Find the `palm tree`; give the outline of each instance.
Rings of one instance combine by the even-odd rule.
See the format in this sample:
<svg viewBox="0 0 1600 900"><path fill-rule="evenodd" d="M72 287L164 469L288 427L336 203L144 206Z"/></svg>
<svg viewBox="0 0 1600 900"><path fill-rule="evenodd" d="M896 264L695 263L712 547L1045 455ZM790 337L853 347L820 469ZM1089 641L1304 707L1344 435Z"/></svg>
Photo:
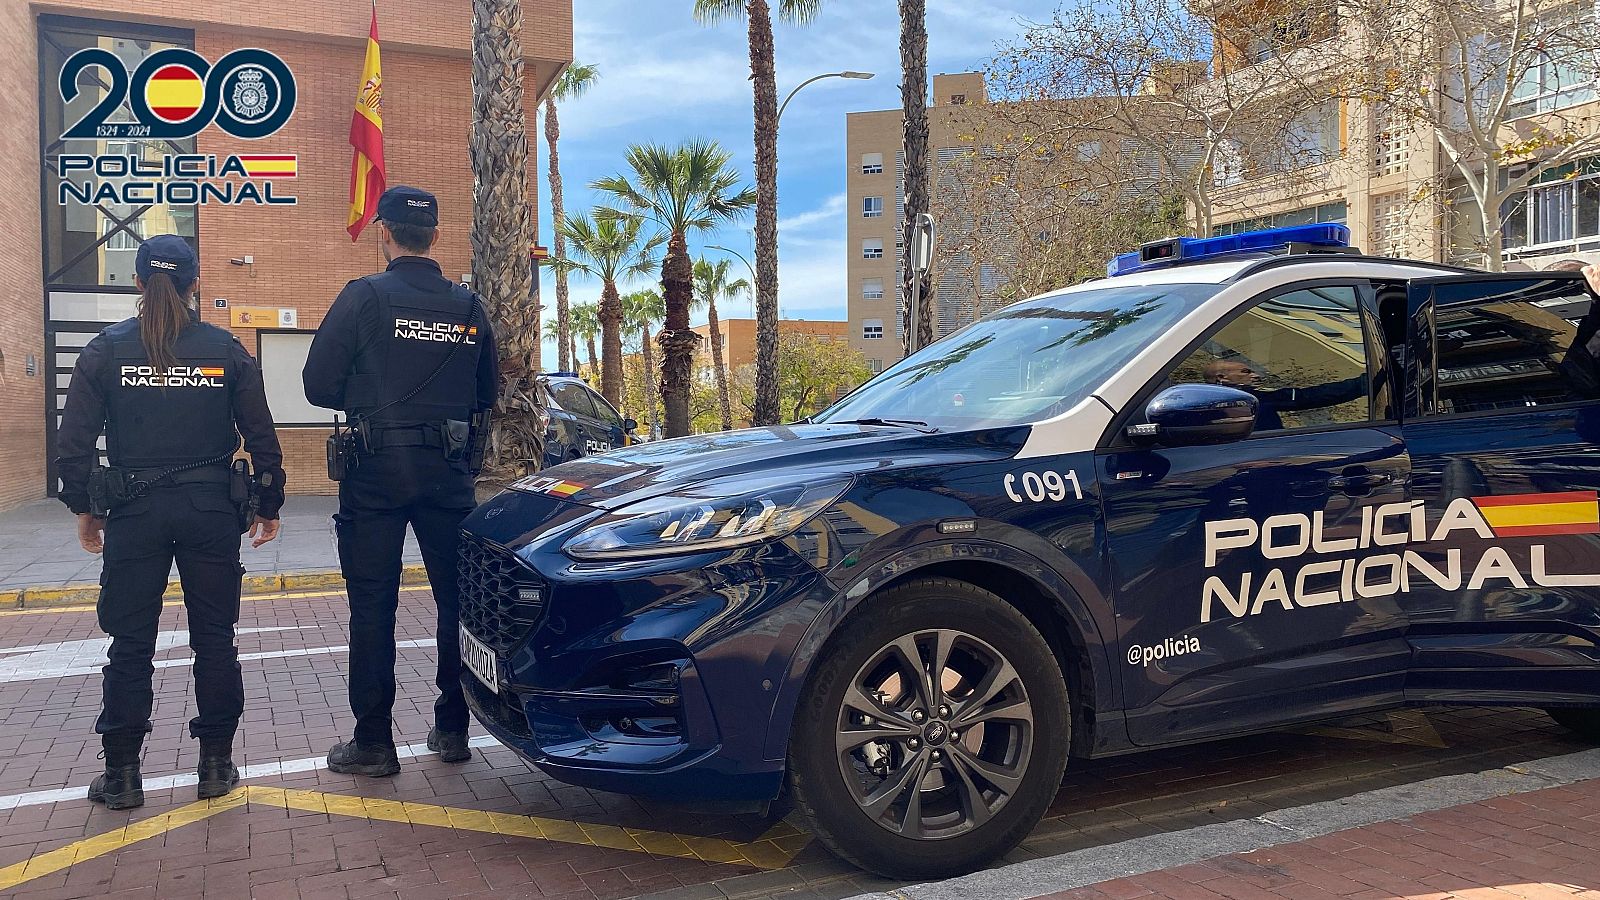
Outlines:
<svg viewBox="0 0 1600 900"><path fill-rule="evenodd" d="M643 221L637 218L567 216L557 228L571 244L572 257L557 262L558 270L578 271L600 280L603 284L598 314L601 337L601 393L614 405L621 403L622 385L622 328L623 312L617 282L650 273L658 265L658 254L663 238L659 234L646 238L642 235Z"/></svg>
<svg viewBox="0 0 1600 900"><path fill-rule="evenodd" d="M775 78L775 53L769 0L695 0L695 17L705 24L743 16L747 24L753 98L754 137L757 196L755 215L755 256L757 347L756 385L752 419L755 425L777 425L780 419L776 358L778 345L777 166L778 109ZM788 24L807 24L816 17L822 0L778 0L780 18ZM729 428L725 385L722 394L724 428Z"/></svg>
<svg viewBox="0 0 1600 900"><path fill-rule="evenodd" d="M574 62L569 64L546 100L544 132L548 146L548 172L552 221L560 222L565 218L563 184L559 167L558 143L560 134L557 103L573 100L585 93L598 80L598 66ZM570 339L568 272L557 266L555 283L556 303L556 324L555 329L560 371L569 371L575 360L569 355ZM558 261L565 258L565 239L558 227L553 238L553 258Z"/></svg>
<svg viewBox="0 0 1600 900"><path fill-rule="evenodd" d="M755 191L748 187L738 190L739 175L728 166L732 156L712 140L694 139L674 148L663 145L633 145L626 156L633 178L621 174L597 180L591 187L614 195L621 205L599 211L599 215L637 220L641 217L652 219L668 235L667 250L660 268L666 315L665 326L658 339L662 352L661 391L664 405L665 435L673 438L690 433L689 401L694 349L699 336L688 325L693 292L692 264L687 245L688 233L709 231L739 217L755 203Z"/></svg>
<svg viewBox="0 0 1600 900"><path fill-rule="evenodd" d="M569 310L570 327L573 340L580 336L584 338L587 346L591 378L599 373L599 358L596 347L596 338L600 332L600 322L597 303L592 302L572 304ZM572 350L573 371L578 371L576 345Z"/></svg>
<svg viewBox="0 0 1600 900"><path fill-rule="evenodd" d="M647 420L654 426L660 422L658 396L658 386L655 381L654 351L651 340L657 324L665 318L665 303L659 292L647 289L633 292L621 298L627 329L640 332L644 371L644 390Z"/></svg>
<svg viewBox="0 0 1600 900"><path fill-rule="evenodd" d="M524 56L520 40L523 24L520 0L473 0L472 33L473 91L469 154L474 180L474 207L471 231L474 283L494 326L501 364L501 384L489 457L500 476L514 478L540 468L544 436L535 381L538 373L540 348L538 308L529 255L532 233L526 189L528 148L524 102Z"/></svg>
<svg viewBox="0 0 1600 900"><path fill-rule="evenodd" d="M926 0L898 0L901 23L900 50L903 77L901 89L903 108L904 193L905 203L901 232L909 249L911 226L917 216L929 211L929 130L927 110L927 55ZM907 355L930 343L933 332L932 295L930 279L922 279L919 296L913 296L910 265L902 266L903 294L907 299L905 333ZM915 335L910 327L912 304L917 304L919 325Z"/></svg>
<svg viewBox="0 0 1600 900"><path fill-rule="evenodd" d="M712 360L719 397L722 431L732 430L731 406L727 372L723 354L721 332L716 302L719 298L730 300L749 293L750 283L743 277L729 283L728 276L731 262L725 258L713 263L702 257L694 264L696 306L703 305L707 308Z"/></svg>

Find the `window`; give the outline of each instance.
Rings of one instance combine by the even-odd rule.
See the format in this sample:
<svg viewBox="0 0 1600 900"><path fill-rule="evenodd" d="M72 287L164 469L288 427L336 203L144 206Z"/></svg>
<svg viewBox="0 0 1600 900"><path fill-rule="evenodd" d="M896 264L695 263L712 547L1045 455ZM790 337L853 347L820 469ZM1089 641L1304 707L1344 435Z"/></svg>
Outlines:
<svg viewBox="0 0 1600 900"><path fill-rule="evenodd" d="M1578 324L1590 310L1591 298L1577 279L1516 279L1443 283L1435 289L1433 315L1435 357L1430 384L1424 384L1425 413L1440 414L1518 410L1595 398L1570 377L1565 358L1580 334ZM1588 344L1596 343L1591 332L1582 334Z"/></svg>
<svg viewBox="0 0 1600 900"><path fill-rule="evenodd" d="M1404 172L1409 154L1409 139L1404 122L1385 104L1374 104L1372 109L1374 140L1374 161L1378 176Z"/></svg>
<svg viewBox="0 0 1600 900"><path fill-rule="evenodd" d="M862 257L866 259L881 259L884 255L884 246L882 238L870 238L862 240Z"/></svg>
<svg viewBox="0 0 1600 900"><path fill-rule="evenodd" d="M868 359L869 371L875 375L882 372L884 368L884 363L882 359L871 358L873 359Z"/></svg>
<svg viewBox="0 0 1600 900"><path fill-rule="evenodd" d="M553 398L559 408L571 414L594 418L596 414L586 388L575 382L566 381L551 385Z"/></svg>
<svg viewBox="0 0 1600 900"><path fill-rule="evenodd" d="M1409 243L1410 201L1405 191L1373 196L1373 212L1371 228L1371 244L1374 255L1401 257L1406 255L1405 250Z"/></svg>
<svg viewBox="0 0 1600 900"><path fill-rule="evenodd" d="M1510 116L1517 117L1545 113L1591 101L1596 98L1596 78L1592 62L1586 66L1578 60L1577 54L1569 51L1561 54L1539 53L1537 63L1524 72L1514 88Z"/></svg>
<svg viewBox="0 0 1600 900"><path fill-rule="evenodd" d="M864 218L874 218L883 216L883 198L875 196L864 197L863 210L862 214Z"/></svg>
<svg viewBox="0 0 1600 900"><path fill-rule="evenodd" d="M884 327L881 319L870 319L863 321L863 339L870 340L882 339L884 335Z"/></svg>
<svg viewBox="0 0 1600 900"><path fill-rule="evenodd" d="M1503 225L1501 241L1503 249L1512 253L1534 249L1546 252L1565 246L1576 249L1580 245L1590 245L1600 238L1600 158L1590 158L1574 164L1551 168L1538 174L1529 187L1507 198L1501 209ZM1509 171L1505 177L1515 177L1518 173Z"/></svg>
<svg viewBox="0 0 1600 900"><path fill-rule="evenodd" d="M595 417L608 425L620 428L622 424L622 418L604 397L591 388L581 388L586 395L586 399L594 410Z"/></svg>
<svg viewBox="0 0 1600 900"><path fill-rule="evenodd" d="M1361 314L1356 289L1347 285L1301 289L1263 301L1223 326L1172 371L1168 379L1170 384L1209 383L1236 387L1254 394L1258 401L1256 430L1260 432L1368 421L1369 415L1367 364Z"/></svg>
<svg viewBox="0 0 1600 900"><path fill-rule="evenodd" d="M1243 232L1314 223L1345 223L1347 219L1347 203L1340 201L1308 208L1265 216L1219 225L1213 227L1213 236L1235 234Z"/></svg>
<svg viewBox="0 0 1600 900"><path fill-rule="evenodd" d="M882 278L869 278L862 280L862 295L863 299L883 299L884 295L884 283Z"/></svg>
<svg viewBox="0 0 1600 900"><path fill-rule="evenodd" d="M967 95L963 93L956 94L952 94L950 100L951 105L965 105L967 102Z"/></svg>
<svg viewBox="0 0 1600 900"><path fill-rule="evenodd" d="M883 174L883 153L864 153L861 159L861 172L865 175Z"/></svg>
<svg viewBox="0 0 1600 900"><path fill-rule="evenodd" d="M1331 99L1301 112L1288 122L1286 138L1280 159L1266 161L1269 168L1281 171L1288 171L1299 167L1327 162L1340 154L1342 142L1342 105L1339 99Z"/></svg>

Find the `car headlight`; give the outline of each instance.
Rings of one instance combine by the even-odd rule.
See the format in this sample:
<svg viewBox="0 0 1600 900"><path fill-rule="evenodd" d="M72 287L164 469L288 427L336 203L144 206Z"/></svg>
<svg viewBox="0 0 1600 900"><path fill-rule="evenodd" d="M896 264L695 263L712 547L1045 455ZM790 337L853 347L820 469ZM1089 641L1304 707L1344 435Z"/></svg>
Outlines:
<svg viewBox="0 0 1600 900"><path fill-rule="evenodd" d="M840 497L851 482L848 477L796 485L792 477L755 479L738 477L711 481L621 507L568 540L562 550L576 560L640 559L744 546L787 536Z"/></svg>

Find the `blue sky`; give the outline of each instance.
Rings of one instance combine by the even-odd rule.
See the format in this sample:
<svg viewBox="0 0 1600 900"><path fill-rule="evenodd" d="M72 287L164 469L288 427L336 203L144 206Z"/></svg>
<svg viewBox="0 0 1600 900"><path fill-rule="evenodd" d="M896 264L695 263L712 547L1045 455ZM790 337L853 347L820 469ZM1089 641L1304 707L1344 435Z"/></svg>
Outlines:
<svg viewBox="0 0 1600 900"><path fill-rule="evenodd" d="M738 21L705 28L693 20L691 0L575 0L575 57L600 67L600 79L589 93L561 108L561 159L567 211L588 210L599 198L587 187L594 179L621 171L624 149L631 143L674 143L694 135L715 139L734 154L734 162L752 184L751 95L745 26ZM779 141L780 312L786 318L845 318L845 113L899 107L898 10L894 0L825 0L821 17L802 29L775 23L779 101L801 80L822 72L850 70L875 72L872 81L828 79L807 87L786 109ZM1018 34L1028 22L1049 19L1057 0L928 0L929 74L979 70L992 58L996 44ZM751 256L750 218L710 238L691 238L694 253L702 243L721 243ZM599 284L575 277L571 291L575 303L597 299ZM540 242L549 245L551 232L546 185L541 184ZM749 316L748 302L723 311L724 317ZM545 273L546 304L553 304L553 276ZM540 167L546 165L541 128Z"/></svg>

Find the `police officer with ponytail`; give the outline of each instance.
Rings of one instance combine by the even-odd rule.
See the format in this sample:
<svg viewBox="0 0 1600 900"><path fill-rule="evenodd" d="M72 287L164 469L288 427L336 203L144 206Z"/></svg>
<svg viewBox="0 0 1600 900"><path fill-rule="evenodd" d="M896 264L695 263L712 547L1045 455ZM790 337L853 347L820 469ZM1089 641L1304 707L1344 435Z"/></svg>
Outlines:
<svg viewBox="0 0 1600 900"><path fill-rule="evenodd" d="M83 349L76 363L58 435L61 499L78 517L79 540L87 551L104 555L97 621L112 640L104 671L103 706L95 728L102 738L106 769L90 786L88 798L119 810L143 805L139 752L151 727L153 659L169 570L176 561L186 607L198 712L188 729L200 742L198 795L201 799L226 795L239 781L231 750L245 700L234 638L241 594L240 533L247 533L256 548L276 538L284 485L282 457L257 363L230 332L201 322L190 302L197 280L197 258L187 242L176 235L146 239L137 252L138 316L106 328ZM104 432L109 466L101 466L97 440ZM256 472L243 460L234 462L241 438Z"/></svg>
<svg viewBox="0 0 1600 900"><path fill-rule="evenodd" d="M384 192L376 208L387 271L350 282L335 299L312 343L303 372L305 392L311 404L345 412L350 429L335 436L329 447L330 476L341 482L335 530L351 610L349 697L356 722L352 739L333 746L327 758L331 771L383 777L400 771L391 724L396 687L395 626L406 528L412 528L420 547L437 610L438 697L427 745L449 763L471 759L467 742L468 712L460 681L457 564L460 525L474 506L474 480L498 387L496 348L484 308L472 292L444 277L432 253L438 238L438 203L432 193L398 185Z"/></svg>

